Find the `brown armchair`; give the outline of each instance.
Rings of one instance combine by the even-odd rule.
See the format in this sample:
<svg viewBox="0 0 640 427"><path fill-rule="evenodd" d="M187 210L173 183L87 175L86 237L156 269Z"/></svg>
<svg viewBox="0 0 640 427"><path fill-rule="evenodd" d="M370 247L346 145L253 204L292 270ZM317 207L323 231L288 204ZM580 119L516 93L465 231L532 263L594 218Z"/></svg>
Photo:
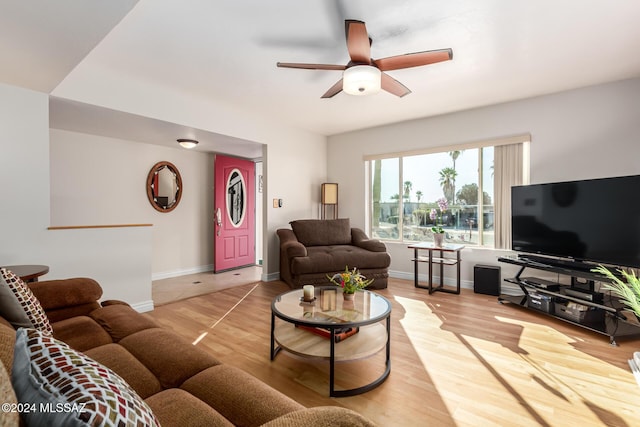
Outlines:
<svg viewBox="0 0 640 427"><path fill-rule="evenodd" d="M301 288L304 284L323 285L331 284L327 276L343 271L347 265L350 269L357 267L364 277L375 280L368 288L382 289L387 287L388 273L390 257L383 242L375 239L369 239L365 233L360 228L351 228L349 219L337 219L333 220L298 220L290 222L292 229L278 229L277 233L280 240L280 278L293 288Z"/></svg>

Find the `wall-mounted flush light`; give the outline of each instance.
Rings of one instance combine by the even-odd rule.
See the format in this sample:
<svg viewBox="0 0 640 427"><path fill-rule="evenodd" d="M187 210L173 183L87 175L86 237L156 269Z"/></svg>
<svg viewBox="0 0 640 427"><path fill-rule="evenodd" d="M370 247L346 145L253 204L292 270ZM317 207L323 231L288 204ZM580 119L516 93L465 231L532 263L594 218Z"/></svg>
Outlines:
<svg viewBox="0 0 640 427"><path fill-rule="evenodd" d="M177 142L184 148L189 149L193 148L199 143L197 140L189 139L177 139Z"/></svg>

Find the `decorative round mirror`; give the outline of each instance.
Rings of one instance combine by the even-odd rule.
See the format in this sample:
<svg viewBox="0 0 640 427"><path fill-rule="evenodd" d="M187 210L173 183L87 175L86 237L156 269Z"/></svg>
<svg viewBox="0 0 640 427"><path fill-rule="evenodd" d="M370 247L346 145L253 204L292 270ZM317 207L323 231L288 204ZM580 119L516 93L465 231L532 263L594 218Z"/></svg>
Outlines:
<svg viewBox="0 0 640 427"><path fill-rule="evenodd" d="M241 225L244 219L246 211L246 186L242 173L237 169L233 169L228 177L226 188L227 190L227 212L229 220L234 227L237 227Z"/></svg>
<svg viewBox="0 0 640 427"><path fill-rule="evenodd" d="M163 161L155 164L151 169L148 175L146 184L148 198L152 206L157 210L161 212L169 212L176 208L181 198L182 190L182 182L180 174L177 168L171 162Z"/></svg>

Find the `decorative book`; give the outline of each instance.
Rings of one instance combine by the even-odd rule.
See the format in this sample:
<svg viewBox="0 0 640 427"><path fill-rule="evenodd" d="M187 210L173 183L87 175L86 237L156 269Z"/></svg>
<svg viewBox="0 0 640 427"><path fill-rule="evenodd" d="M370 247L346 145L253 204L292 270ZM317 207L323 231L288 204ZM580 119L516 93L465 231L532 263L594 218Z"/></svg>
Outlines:
<svg viewBox="0 0 640 427"><path fill-rule="evenodd" d="M343 341L359 332L359 327L352 327L348 328L336 328L334 335L334 341L337 343ZM330 339L331 335L331 331L329 329L317 327L313 327L301 325L296 325L296 327L323 337L329 339Z"/></svg>

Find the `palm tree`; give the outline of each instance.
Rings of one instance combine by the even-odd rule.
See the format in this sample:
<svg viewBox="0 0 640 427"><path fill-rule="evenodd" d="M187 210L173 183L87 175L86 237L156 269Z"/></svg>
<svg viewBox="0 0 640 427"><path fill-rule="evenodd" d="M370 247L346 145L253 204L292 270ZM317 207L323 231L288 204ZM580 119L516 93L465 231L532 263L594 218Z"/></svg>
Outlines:
<svg viewBox="0 0 640 427"><path fill-rule="evenodd" d="M448 153L451 157L453 161L453 168L455 171L456 167L456 161L458 157L462 154L464 150L455 150L457 151L452 151Z"/></svg>
<svg viewBox="0 0 640 427"><path fill-rule="evenodd" d="M410 181L405 181L404 184L404 193L403 198L407 200L408 203L410 200L410 193L412 189L412 182Z"/></svg>
<svg viewBox="0 0 640 427"><path fill-rule="evenodd" d="M454 198L455 186L455 181L457 174L454 168L446 167L439 172L440 176L439 181L441 186L443 190L444 197L452 204Z"/></svg>
<svg viewBox="0 0 640 427"><path fill-rule="evenodd" d="M373 217L372 219L374 228L379 228L381 206L380 208L381 194L381 160L374 160L374 173L372 189L373 207Z"/></svg>
<svg viewBox="0 0 640 427"><path fill-rule="evenodd" d="M464 150L455 150L457 151L452 151L448 153L451 156L453 164L453 170L456 171L456 161L458 157L462 154ZM455 204L455 177L454 175L452 186L453 184L453 188L452 192L453 196L452 201L451 199L452 204Z"/></svg>
<svg viewBox="0 0 640 427"><path fill-rule="evenodd" d="M415 194L416 194L416 196L418 204L419 204L421 200L423 195L422 191L418 190L417 190Z"/></svg>

